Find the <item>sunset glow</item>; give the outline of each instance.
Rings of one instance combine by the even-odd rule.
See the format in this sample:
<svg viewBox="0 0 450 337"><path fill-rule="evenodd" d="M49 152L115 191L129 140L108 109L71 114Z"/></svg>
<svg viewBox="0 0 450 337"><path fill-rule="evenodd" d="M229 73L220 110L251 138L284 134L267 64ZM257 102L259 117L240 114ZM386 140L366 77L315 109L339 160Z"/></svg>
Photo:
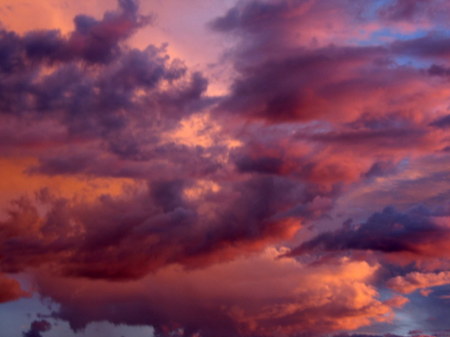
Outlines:
<svg viewBox="0 0 450 337"><path fill-rule="evenodd" d="M57 0L0 0L0 337L450 337L450 2L442 0L109 0L83 1Z"/></svg>

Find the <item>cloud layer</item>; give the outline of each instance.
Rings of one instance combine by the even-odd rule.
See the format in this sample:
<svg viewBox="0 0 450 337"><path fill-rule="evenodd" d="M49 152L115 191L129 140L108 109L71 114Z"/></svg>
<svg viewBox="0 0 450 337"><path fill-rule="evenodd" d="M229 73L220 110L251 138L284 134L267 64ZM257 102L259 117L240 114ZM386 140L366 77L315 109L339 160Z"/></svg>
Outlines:
<svg viewBox="0 0 450 337"><path fill-rule="evenodd" d="M201 72L169 54L167 45L135 46L130 39L139 31L158 22L158 14L143 15L136 1L120 0L115 10L106 10L102 18L81 14L74 18L72 31L32 30L21 34L3 26L0 33L0 154L4 191L0 193L0 302L9 302L34 293L58 304L48 318L34 321L23 336L43 336L59 319L68 322L75 333L92 322L107 321L116 324L153 326L157 336L215 337L220 336L401 336L412 330L410 336L445 336L450 277L449 171L449 44L447 15L450 8L444 1L254 0L233 2L220 17L212 17L204 32L224 40L223 57L210 67L230 70L218 80L230 85L225 93L211 94L211 72ZM16 279L19 272L31 279L32 288L24 291Z"/></svg>

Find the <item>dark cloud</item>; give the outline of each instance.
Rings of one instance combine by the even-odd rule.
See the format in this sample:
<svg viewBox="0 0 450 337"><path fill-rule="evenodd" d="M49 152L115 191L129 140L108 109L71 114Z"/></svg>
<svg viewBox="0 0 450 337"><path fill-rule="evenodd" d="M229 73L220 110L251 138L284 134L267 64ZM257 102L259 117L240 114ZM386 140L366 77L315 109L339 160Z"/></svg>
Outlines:
<svg viewBox="0 0 450 337"><path fill-rule="evenodd" d="M3 270L18 272L29 266L43 265L51 261L59 274L108 279L129 279L138 278L169 264L177 263L189 267L197 267L219 261L231 259L235 256L260 249L265 243L289 238L298 226L298 220L292 222L287 220L311 217L320 210L314 203L314 198L321 193L316 191L308 198L304 187L284 178L260 177L230 186L219 192L205 191L198 200L190 199L188 190L195 187L194 181L184 180L150 182L147 192L137 192L123 199L104 196L95 204L73 204L70 200L38 196L49 211L43 218L30 201L23 199L18 201L8 220L0 223L4 236L0 246ZM310 211L297 209L300 202L307 206L311 202ZM200 209L208 206L207 213ZM329 192L322 192L326 197Z"/></svg>
<svg viewBox="0 0 450 337"><path fill-rule="evenodd" d="M442 34L436 33L430 33L425 36L407 40L398 40L391 44L392 50L401 54L411 55L421 57L430 58L434 58L447 59L450 53L449 41L448 37Z"/></svg>
<svg viewBox="0 0 450 337"><path fill-rule="evenodd" d="M152 155L147 152L159 152L162 134L177 127L180 120L195 112L200 112L211 103L203 97L209 83L201 73L190 73L180 60L171 60L163 47L148 46L145 50L132 49L122 43L138 29L149 22L149 18L139 14L137 3L128 0L119 2L119 10L107 12L101 20L81 15L76 17L74 31L63 37L59 31L32 31L21 36L3 29L0 40L1 45L0 64L3 74L0 80L0 113L3 123L7 126L0 136L10 146L26 152L29 143L48 145L60 152L65 145L83 142L93 142L99 151L104 152L105 146L113 156L134 161L148 160ZM89 150L66 159L52 160L42 158L42 172L55 173L81 173L86 171L87 159L93 150L92 144L88 144ZM20 132L25 131L24 125L29 125L24 136L19 137L9 128L16 125ZM11 147L7 153L15 152ZM74 156L82 160L72 160ZM68 162L75 164L69 168ZM49 132L40 129L49 128Z"/></svg>
<svg viewBox="0 0 450 337"><path fill-rule="evenodd" d="M241 74L231 87L231 95L225 99L220 108L224 110L255 118L265 119L274 122L298 120L302 121L341 116L345 118L345 111L349 105L360 104L354 98L378 89L384 81L391 81L393 74L387 74L385 67L375 65L375 59L384 53L381 48L350 48L329 47L312 51L300 50L295 57L287 51L285 58L267 61L250 65L239 70ZM362 63L367 65L367 72L371 77L364 76L357 79L351 68ZM351 94L353 98L353 103L348 99ZM345 74L344 70L349 70L349 74ZM279 54L284 55L282 49Z"/></svg>
<svg viewBox="0 0 450 337"><path fill-rule="evenodd" d="M290 238L299 226L299 220L318 216L331 205L337 188L303 180L301 184L294 178L252 175L256 171L275 174L277 163L238 161L238 173L225 159L229 149L221 145L192 147L167 141L165 134L179 127L181 121L193 113L200 113L213 102L203 97L208 81L199 73L190 73L181 61L170 61L164 49L150 46L144 50L131 49L120 43L145 23L133 2L120 2L119 11L106 13L101 21L85 16L77 16L75 30L67 38L55 31L30 33L23 36L5 32L6 49L4 86L9 88L2 101L2 118L11 125L35 123L36 133L23 143L5 129L5 137L13 148L26 151L29 143L43 142L43 150L34 152L39 162L26 170L27 174L54 176L59 175L83 175L87 177L123 177L135 179L143 184L142 191L134 191L119 198L104 196L90 202L38 195L36 204L27 198L19 199L0 226L5 234L1 243L2 268L10 272L22 271L31 266L51 266L57 274L110 280L137 279L170 264L180 264L186 267L204 266L262 249L266 243ZM64 49L73 46L80 49L69 57L64 56ZM244 179L235 179L235 175L244 172L251 173ZM39 128L49 126L54 132L43 133ZM16 66L9 65L18 54L20 63ZM325 198L326 202L317 202L317 198ZM196 180L205 180L206 187ZM50 63L53 68L44 72Z"/></svg>
<svg viewBox="0 0 450 337"><path fill-rule="evenodd" d="M388 175L396 173L397 169L397 165L394 163L390 161L376 161L370 168L364 175L364 176L368 178L381 177L388 176Z"/></svg>
<svg viewBox="0 0 450 337"><path fill-rule="evenodd" d="M430 125L435 127L442 128L446 128L450 126L450 115L446 115L432 122Z"/></svg>
<svg viewBox="0 0 450 337"><path fill-rule="evenodd" d="M99 67L87 68L81 64L70 62L62 63L47 75L38 77L26 71L19 71L3 79L3 86L10 85L4 94L1 112L22 116L29 113L36 118L54 118L65 124L71 133L88 134L94 128L101 128L95 132L107 134L109 130L114 131L125 127L130 119L144 118L140 112L144 105L148 106L149 113L163 112L173 116L173 108L163 106L169 102L182 106L198 98L205 91L206 81L198 74L194 74L191 78L185 77L186 69L181 63L175 61L170 63L165 55L164 50L149 46L146 50L122 50L119 56L114 61ZM167 81L172 83L178 79L185 79L166 91L160 90L159 85ZM129 112L135 108L135 115L124 116L124 111ZM138 94L139 89L147 95Z"/></svg>
<svg viewBox="0 0 450 337"><path fill-rule="evenodd" d="M443 76L445 77L450 75L450 69L444 66L434 64L430 66L427 71L432 76Z"/></svg>
<svg viewBox="0 0 450 337"><path fill-rule="evenodd" d="M292 42L301 41L312 45L323 37L321 33L325 32L332 35L331 27L322 21L329 20L334 22L334 34L340 35L340 30L344 30L341 19L360 25L362 18L360 14L365 7L371 7L366 3L356 1L338 0L333 2L325 1L317 1L313 2L300 0L288 1L265 1L253 0L239 2L222 16L212 21L209 26L215 31L229 33L245 40L240 51L246 54L252 48L256 48L264 54L255 56L256 59L277 55L278 49L270 50L269 46L274 47L285 47L288 41ZM332 16L339 12L340 17Z"/></svg>
<svg viewBox="0 0 450 337"><path fill-rule="evenodd" d="M427 135L426 129L418 128L382 128L384 129L372 130L366 130L342 131L338 133L325 133L313 136L316 141L328 142L334 144L339 143L346 144L346 146L361 146L366 148L369 147L393 148L398 147L398 148L417 147L424 143L424 139Z"/></svg>
<svg viewBox="0 0 450 337"><path fill-rule="evenodd" d="M44 320L40 320L38 321L33 321L31 325L29 330L27 332L23 332L23 337L40 337L44 336L41 333L49 331L51 329L51 325L48 321Z"/></svg>
<svg viewBox="0 0 450 337"><path fill-rule="evenodd" d="M437 26L444 26L448 25L444 17L448 16L449 10L448 3L443 0L397 0L393 1L388 1L382 4L382 5L377 11L377 16L386 24L407 23L420 25L421 24L428 24L432 22Z"/></svg>
<svg viewBox="0 0 450 337"><path fill-rule="evenodd" d="M123 177L139 179L146 179L150 177L154 180L161 179L175 179L181 175L191 178L204 178L215 175L223 166L215 156L225 151L221 148L207 149L200 147L190 147L185 145L171 143L157 146L152 139L140 139L140 141L128 139L125 134L123 142L118 136L109 143L110 152L105 153L104 149L93 146L80 147L74 150L71 146L55 149L40 156L38 164L30 168L27 172L31 174L60 175L83 174L96 177ZM190 165L184 164L190 161Z"/></svg>
<svg viewBox="0 0 450 337"><path fill-rule="evenodd" d="M273 174L277 174L281 173L283 163L281 159L274 157L270 157L266 157L254 158L244 157L238 158L236 162L237 168L242 172L253 172Z"/></svg>
<svg viewBox="0 0 450 337"><path fill-rule="evenodd" d="M279 23L279 21L287 11L293 7L286 2L282 1L278 3L274 3L257 1L250 1L250 2L234 7L227 12L224 16L216 19L209 25L215 30L224 32L236 30L244 30L256 32L260 32L260 29L268 24L271 25Z"/></svg>
<svg viewBox="0 0 450 337"><path fill-rule="evenodd" d="M450 232L446 227L440 226L433 221L431 212L425 208L416 208L407 213L403 213L398 211L393 208L386 208L381 212L371 215L365 223L353 226L346 227L333 232L327 232L323 233L293 249L289 254L293 256L316 251L318 252L356 250L368 250L386 253L408 253L419 256L425 255L439 256L441 253L440 249L448 243ZM434 247L429 246L431 242L436 242Z"/></svg>
<svg viewBox="0 0 450 337"><path fill-rule="evenodd" d="M199 73L190 73L181 61L169 59L164 49L150 46L143 50L132 49L120 43L149 20L138 14L136 2L120 1L119 10L106 13L101 21L85 16L76 16L74 31L66 38L56 31L30 33L20 36L12 32L3 31L1 41L4 45L1 56L3 73L0 86L5 88L0 99L0 113L6 125L17 125L21 132L27 131L24 139L6 127L1 137L8 141L10 148L7 153L27 152L30 143L42 143L44 150L34 152L40 163L27 171L32 174L128 177L148 181L150 191L148 195L137 194L121 200L113 200L105 196L93 204L81 202L78 206L67 199L47 198L43 202L50 211L45 215L40 214L39 207L27 199L18 200L6 220L1 222L2 240L2 270L19 271L34 265L40 266L51 263L59 273L96 278L119 279L140 277L166 264L178 262L188 264L190 260L208 254L196 253L204 235L197 211L198 205L192 205L185 200L184 189L195 183L195 178L205 178L220 166L215 159L208 159L201 147L194 148L162 141L163 134L179 126L179 121L194 112L200 112L207 103L202 97L207 85L206 79ZM216 239L228 246L227 239L220 236ZM174 188L172 194L165 190L171 183ZM92 249L98 252L98 257L92 259ZM23 124L34 125L25 130ZM168 180L167 185L158 179ZM111 262L118 262L117 269ZM101 213L104 221L98 221ZM248 241L259 239L257 235ZM174 206L175 199L181 202Z"/></svg>
<svg viewBox="0 0 450 337"><path fill-rule="evenodd" d="M339 40L339 30L346 20L362 26L374 20L369 13L375 9L358 1L338 1L334 2L318 1L282 1L276 2L253 1L239 3L224 15L211 23L211 27L216 31L234 36L237 40L238 48L232 49L228 54L238 74L230 87L230 92L219 107L220 111L272 123L319 120L350 122L367 113L371 114L397 116L403 114L408 115L415 106L411 104L414 100L416 108L424 104L423 98L413 94L415 81L427 82L426 73L416 68L414 62L404 66L402 59L406 57L433 58L447 59L448 39L443 33L431 32L423 37L395 40L390 43L381 44L375 41L361 45L356 45L346 40ZM439 11L438 1L395 1L381 6L376 11L394 17L406 17L416 12L421 13L423 7ZM333 21L333 25L324 28L319 21ZM325 36L334 36L335 40L319 41ZM427 95L433 95L432 90L425 89ZM429 73L436 74L436 69L431 67ZM411 100L407 103L403 99L407 96ZM314 17L317 21L309 22Z"/></svg>
<svg viewBox="0 0 450 337"><path fill-rule="evenodd" d="M89 63L107 63L120 56L121 52L120 42L131 36L137 29L149 23L149 18L138 14L138 7L136 2L132 0L119 0L119 10L108 12L104 15L103 19L99 21L94 18L84 15L77 16L74 20L75 29L66 37L56 30L46 31L33 31L21 36L13 32L4 30L0 32L2 51L0 55L0 68L4 75L20 72L36 70L37 64L42 63L46 64L63 63L79 60Z"/></svg>
<svg viewBox="0 0 450 337"><path fill-rule="evenodd" d="M383 18L389 20L412 20L423 14L430 9L430 3L437 3L440 1L418 0L395 0L394 2L389 2L384 6L380 9L378 14Z"/></svg>
<svg viewBox="0 0 450 337"><path fill-rule="evenodd" d="M62 37L58 31L37 31L31 32L20 38L16 38L16 42L25 51L24 55L31 61L66 62L76 59L80 59L90 63L104 63L109 62L121 54L119 43L132 35L136 30L150 22L150 17L146 17L138 14L138 6L136 2L132 0L119 0L119 10L108 12L104 15L103 19L99 21L89 16L83 15L79 15L75 17L74 22L75 30L67 37ZM21 62L26 65L26 59Z"/></svg>
<svg viewBox="0 0 450 337"><path fill-rule="evenodd" d="M394 334L389 333L385 334L353 334L345 333L343 334L339 334L332 336L335 337L405 337L407 336ZM445 331L441 332L428 334L423 332L424 331L417 330L413 330L408 333L407 337L444 337L448 336L448 335Z"/></svg>
<svg viewBox="0 0 450 337"><path fill-rule="evenodd" d="M365 334L351 334L346 333L342 334L338 334L333 336L334 337L402 337L402 336L394 334L389 334L391 333L381 335Z"/></svg>

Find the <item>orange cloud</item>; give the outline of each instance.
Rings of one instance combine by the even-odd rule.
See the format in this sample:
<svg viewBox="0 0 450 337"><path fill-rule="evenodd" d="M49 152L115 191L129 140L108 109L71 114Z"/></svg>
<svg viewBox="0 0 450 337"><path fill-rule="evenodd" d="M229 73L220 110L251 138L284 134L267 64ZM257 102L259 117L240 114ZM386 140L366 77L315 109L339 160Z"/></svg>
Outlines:
<svg viewBox="0 0 450 337"><path fill-rule="evenodd" d="M246 336L258 335L272 336L274 332L292 335L302 332L313 334L361 327L376 322L387 322L393 318L393 308L402 306L405 302L394 298L385 302L379 301L376 289L369 283L379 266L343 259L333 264L313 267L304 265L291 258L278 258L281 252L269 247L263 253L246 258L240 258L230 262L217 264L206 268L187 271L176 265L167 267L141 280L124 283L113 283L83 279L51 278L43 272L37 279L41 292L61 305L61 310L56 316L66 319L77 329L91 321L107 319L114 323L149 324L155 327L157 331L168 331L183 328L192 333L197 332L210 337L219 331ZM110 309L116 306L122 307L120 316ZM66 293L67 287L78 290L73 294Z"/></svg>
<svg viewBox="0 0 450 337"><path fill-rule="evenodd" d="M387 284L389 287L398 292L405 294L411 293L419 289L423 289L448 284L450 284L450 272L446 271L435 273L431 273L413 272L409 273L404 276L397 276L389 280Z"/></svg>
<svg viewBox="0 0 450 337"><path fill-rule="evenodd" d="M2 303L16 300L22 297L26 297L30 295L30 294L24 291L16 280L7 277L3 274L0 274L0 303Z"/></svg>

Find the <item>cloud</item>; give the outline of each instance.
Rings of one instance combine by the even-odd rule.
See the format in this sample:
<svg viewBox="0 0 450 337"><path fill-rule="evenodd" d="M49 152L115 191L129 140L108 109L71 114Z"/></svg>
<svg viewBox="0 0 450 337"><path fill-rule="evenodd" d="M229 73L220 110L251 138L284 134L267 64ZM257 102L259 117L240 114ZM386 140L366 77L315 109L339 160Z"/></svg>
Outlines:
<svg viewBox="0 0 450 337"><path fill-rule="evenodd" d="M21 36L11 31L3 30L1 34L2 54L0 58L0 69L3 74L0 84L0 117L5 128L0 136L10 145L8 153L26 152L28 143L40 143L59 150L63 145L96 142L96 146L106 146L111 153L119 157L139 160L147 156L143 148L159 146L161 134L176 127L181 119L194 112L199 112L208 104L203 95L207 87L207 81L200 73L188 72L186 66L179 60L171 60L164 47L149 46L143 50L129 48L124 42L138 29L149 22L148 18L139 14L137 3L128 0L119 2L119 10L107 12L101 20L81 15L76 17L74 30L64 37L59 31L32 31ZM25 134L24 125L28 123L35 124L27 129L28 142L11 132L11 127L15 127ZM49 128L49 132L44 132L40 128ZM75 167L70 171L74 174Z"/></svg>
<svg viewBox="0 0 450 337"><path fill-rule="evenodd" d="M438 33L433 33L428 34L427 36L420 37L407 40L400 40L393 43L391 47L394 51L408 55L412 55L425 58L438 59L444 59L448 57L450 50L448 47L448 38L445 36Z"/></svg>
<svg viewBox="0 0 450 337"><path fill-rule="evenodd" d="M23 337L42 337L42 332L46 332L50 330L51 329L51 325L48 321L44 320L41 320L37 321L33 321L29 330L28 331L23 333Z"/></svg>
<svg viewBox="0 0 450 337"><path fill-rule="evenodd" d="M17 52L22 49L27 58L34 61L61 62L67 62L74 59L81 59L89 63L105 63L110 61L116 57L120 52L120 48L119 43L132 35L138 29L150 22L150 18L142 16L138 14L138 6L136 2L132 0L119 0L119 10L107 12L100 21L87 15L79 15L74 18L74 22L75 30L66 37L62 37L60 33L56 30L48 31L33 31L26 34L21 38L9 33L11 40L15 42ZM25 60L20 61L24 64Z"/></svg>
<svg viewBox="0 0 450 337"><path fill-rule="evenodd" d="M81 329L92 320L108 320L116 324L148 324L154 326L157 334L165 336L178 329L181 335L224 336L272 336L274 331L294 336L313 335L344 329L352 329L378 321L389 321L394 308L388 301L384 302L379 299L377 291L370 285L369 281L378 268L362 261L358 262L343 259L327 266L305 266L291 258L280 258L277 250L270 248L259 254L240 258L230 262L217 264L185 273L179 266L169 266L139 281L133 281L125 284L83 279L54 279L43 273L38 280L41 293L52 298L62 306L52 316L69 321L74 329ZM79 289L75 298L63 290L68 287Z"/></svg>
<svg viewBox="0 0 450 337"><path fill-rule="evenodd" d="M5 274L0 274L0 303L3 303L16 300L23 297L29 296L29 294L22 289L19 283L15 280L4 275Z"/></svg>
<svg viewBox="0 0 450 337"><path fill-rule="evenodd" d="M435 127L442 128L446 128L450 126L450 115L446 115L432 122L430 125Z"/></svg>
<svg viewBox="0 0 450 337"><path fill-rule="evenodd" d="M95 321L107 320L114 324L153 325L160 336L319 336L346 332L356 337L355 329L386 323L396 328L395 312L417 306L411 291L446 284L449 265L448 187L448 127L447 36L429 27L435 17L438 29L446 24L435 10L440 1L366 1L285 0L281 1L239 1L208 27L232 44L220 61L232 65L230 90L221 96L208 96L209 78L169 55L170 45L131 48L129 39L155 17L141 15L136 1L119 1L118 8L99 17L76 15L72 31L45 30L20 33L3 29L0 36L0 155L6 164L24 161L5 170L5 177L20 177L21 185L5 191L2 200L21 194L9 207L2 205L0 223L0 265L3 273L23 272L35 276L38 293L60 304L52 317L68 321L76 331ZM24 296L17 282L0 277L6 302ZM442 307L433 302L428 298L442 326ZM385 297L387 288L408 296ZM37 325L26 334L41 335Z"/></svg>
<svg viewBox="0 0 450 337"><path fill-rule="evenodd" d="M448 3L442 0L396 0L394 1L388 1L382 4L376 11L376 15L386 26L393 26L405 32L410 31L416 31L421 29L433 30L432 26L436 30L441 29L445 29L448 27L448 23L445 17L448 16L449 10Z"/></svg>
<svg viewBox="0 0 450 337"><path fill-rule="evenodd" d="M416 290L438 286L448 284L450 283L450 272L428 273L412 272L402 276L397 276L388 281L388 286L394 290L401 293L406 294L413 292Z"/></svg>
<svg viewBox="0 0 450 337"><path fill-rule="evenodd" d="M377 12L369 5L363 7L362 2L336 1L331 3L324 1L253 1L240 3L210 24L213 30L236 37L238 47L230 50L228 54L235 68L237 75L230 87L230 91L218 109L223 113L232 113L252 119L262 120L270 123L293 122L302 122L314 120L327 120L333 122L351 122L366 114L381 115L395 111L395 115L409 114L422 105L426 110L434 100L432 98L440 86L430 81L425 71L420 71L414 63L402 64L404 57L445 57L446 37L431 32L429 36L407 39L401 39L383 43L367 38L365 43L354 43L360 39L364 39L377 24L369 13ZM363 36L354 36L347 30L353 22ZM341 32L348 40L340 40ZM331 22L327 27L323 22Z"/></svg>
<svg viewBox="0 0 450 337"><path fill-rule="evenodd" d="M406 213L399 212L392 208L387 208L380 212L371 215L367 221L361 224L345 227L336 231L322 233L293 249L288 255L294 256L314 252L330 252L356 250L372 251L402 256L408 261L412 262L421 258L446 257L445 250L448 245L450 232L448 226L437 223L433 220L432 213L425 208L417 208Z"/></svg>
<svg viewBox="0 0 450 337"><path fill-rule="evenodd" d="M347 334L342 334L334 335L334 337L406 337L395 334L389 334L391 333L381 335L379 334L375 335L371 334L349 334L345 333ZM436 337L441 336L441 333L430 335L421 333L420 331L417 331L417 333L412 333L408 334L408 337Z"/></svg>
<svg viewBox="0 0 450 337"><path fill-rule="evenodd" d="M176 263L192 268L230 259L263 248L267 243L290 238L300 226L300 219L312 216L310 211L297 209L297 199L303 195L303 188L284 178L270 177L259 177L218 190L208 190L192 193L204 193L199 200L188 191L195 191L196 182L187 180L150 181L147 188L131 191L128 195L115 198L104 196L94 203L80 202L52 196L45 190L38 195L38 207L28 199L18 200L14 209L10 211L9 218L1 223L5 235L0 244L0 251L4 257L2 263L4 269L14 273L30 267L52 263L58 273L68 275L108 279L129 279L141 277L166 265ZM314 205L314 193L309 201ZM39 209L48 209L43 215Z"/></svg>

